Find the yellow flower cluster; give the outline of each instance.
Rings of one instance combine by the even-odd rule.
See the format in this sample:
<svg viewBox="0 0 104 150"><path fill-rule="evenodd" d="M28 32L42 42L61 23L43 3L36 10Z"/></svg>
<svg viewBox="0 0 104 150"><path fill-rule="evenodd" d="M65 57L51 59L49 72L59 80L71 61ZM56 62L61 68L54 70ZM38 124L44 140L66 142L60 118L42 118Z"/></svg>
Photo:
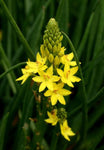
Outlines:
<svg viewBox="0 0 104 150"><path fill-rule="evenodd" d="M63 119L58 116L58 112L57 109L53 109L55 110L52 110L51 114L50 112L47 112L47 113L49 117L49 118L45 120L47 123L51 123L53 126L57 124L58 121L60 123L60 127L61 133L64 137L66 139L69 141L70 141L70 138L67 136L74 136L75 134L68 125L68 123L66 119L61 122L60 118L61 119ZM61 111L62 112L64 113L65 112Z"/></svg>
<svg viewBox="0 0 104 150"><path fill-rule="evenodd" d="M22 80L22 84L26 81L29 76L31 76L33 81L36 82L40 83L39 86L39 92L45 91L44 92L44 96L46 97L50 97L51 103L52 106L56 105L58 102L62 104L63 105L67 104L66 103L64 96L70 95L71 93L72 92L64 88L65 84L66 84L70 87L74 87L73 83L75 82L79 82L81 79L74 75L77 73L78 69L78 67L75 61L73 61L74 55L73 53L67 54L65 54L65 48L61 46L63 37L59 31L58 25L54 18L51 18L48 23L46 28L45 33L43 37L43 43L40 48L41 55L39 52L38 52L36 56L36 62L33 62L29 60L26 63L28 64L22 70L23 75L16 80L18 81ZM61 133L68 141L69 139L69 134L70 136L74 135L74 134L68 126L68 124L66 118L63 118L60 122L60 117L57 116L58 109L55 109L52 111L53 113L48 112L49 119L44 120L48 123L51 123L52 125L56 125L59 120L60 124Z"/></svg>

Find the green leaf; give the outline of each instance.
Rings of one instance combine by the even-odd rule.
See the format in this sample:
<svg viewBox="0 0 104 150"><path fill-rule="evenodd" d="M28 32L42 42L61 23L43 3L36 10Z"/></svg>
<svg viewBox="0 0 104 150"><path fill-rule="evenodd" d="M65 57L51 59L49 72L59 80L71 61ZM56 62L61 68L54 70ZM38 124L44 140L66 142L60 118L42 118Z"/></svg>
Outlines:
<svg viewBox="0 0 104 150"><path fill-rule="evenodd" d="M9 61L2 46L1 41L0 43L0 52L1 62L5 71L7 71L10 66L11 66ZM8 80L10 85L12 89L14 94L16 93L16 88L15 79L15 75L13 71L7 75Z"/></svg>
<svg viewBox="0 0 104 150"><path fill-rule="evenodd" d="M91 58L93 51L93 45L95 45L96 33L97 29L98 31L99 16L99 9L98 7L95 11L95 12L92 22L90 31L88 41L86 48L87 50L86 57L86 61L89 62Z"/></svg>
<svg viewBox="0 0 104 150"><path fill-rule="evenodd" d="M32 115L34 103L33 95L32 91L30 87L30 85L28 85L25 90L25 94L23 98L22 96L23 104L23 106L22 117L19 124L17 133L15 141L14 148L15 150L19 150L17 149L22 150L24 147L25 149L26 144L27 140L26 142L26 136L30 136L28 135L29 133L28 134L29 126L29 121L30 123L29 119Z"/></svg>
<svg viewBox="0 0 104 150"><path fill-rule="evenodd" d="M87 7L87 1L89 0L84 0L82 1L84 2L80 1L80 6L78 14L78 20L76 24L75 29L73 36L73 41L76 48L77 48L78 45L81 37L84 25L85 16Z"/></svg>
<svg viewBox="0 0 104 150"><path fill-rule="evenodd" d="M36 48L38 42L41 34L41 32L43 25L45 14L45 12L43 8L42 10L39 14L34 23L30 29L27 35L27 41L28 39L30 46L31 44L32 49L35 50L35 55L38 50Z"/></svg>
<svg viewBox="0 0 104 150"><path fill-rule="evenodd" d="M93 12L90 17L87 25L85 29L85 32L79 46L78 51L78 56L80 60L82 54L86 47L85 46L86 42L87 43L88 36L89 38L89 33L91 26L94 14Z"/></svg>
<svg viewBox="0 0 104 150"><path fill-rule="evenodd" d="M60 1L56 14L56 19L58 22L60 29L66 33L68 33L68 29L69 19L69 0L60 0Z"/></svg>
<svg viewBox="0 0 104 150"><path fill-rule="evenodd" d="M28 56L30 56L30 58L34 59L35 56L33 52L25 38L18 26L15 21L10 12L5 4L6 3L2 0L0 2L1 6L3 9L5 14L10 22L14 29L17 34L17 35L24 46L25 48L25 50Z"/></svg>
<svg viewBox="0 0 104 150"><path fill-rule="evenodd" d="M101 49L101 47L103 40L102 41L104 34L103 35L104 27L104 0L101 0L100 3L100 9L99 7L100 11L100 15L99 18L100 16L99 20L99 24L98 28L97 37L95 42L95 46L94 53L93 57L97 56Z"/></svg>
<svg viewBox="0 0 104 150"><path fill-rule="evenodd" d="M4 150L4 146L6 133L7 121L9 113L5 114L2 120L0 127L0 150Z"/></svg>
<svg viewBox="0 0 104 150"><path fill-rule="evenodd" d="M104 114L104 101L101 101L99 105L97 105L97 107L94 111L94 113L93 111L89 117L89 123L88 128L91 128L93 125L94 127L94 125L99 118Z"/></svg>
<svg viewBox="0 0 104 150"><path fill-rule="evenodd" d="M98 144L100 143L104 136L104 123L103 123L97 127L95 127L95 129L91 132L89 134L86 141L86 147L90 150L95 150Z"/></svg>

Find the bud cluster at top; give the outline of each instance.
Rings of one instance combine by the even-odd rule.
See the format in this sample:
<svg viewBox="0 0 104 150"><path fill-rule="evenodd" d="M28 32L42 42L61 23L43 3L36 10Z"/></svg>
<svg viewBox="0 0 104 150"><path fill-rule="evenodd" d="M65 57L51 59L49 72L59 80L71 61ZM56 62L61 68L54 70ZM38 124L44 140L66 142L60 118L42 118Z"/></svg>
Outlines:
<svg viewBox="0 0 104 150"><path fill-rule="evenodd" d="M43 37L43 41L44 49L48 50L50 54L51 52L54 56L58 55L59 51L60 53L61 47L61 42L63 38L63 36L62 36L60 31L59 33L59 30L57 22L56 23L55 19L51 18L46 27L46 29L44 33L45 33Z"/></svg>
<svg viewBox="0 0 104 150"><path fill-rule="evenodd" d="M58 24L55 20L54 18L51 18L48 23L46 27L46 30L44 32L43 41L43 45L41 45L41 52L43 56L47 56L48 59L50 63L51 63L57 66L58 65L60 64L60 56L64 55L64 48L60 47L62 46L62 42L63 36L59 30Z"/></svg>

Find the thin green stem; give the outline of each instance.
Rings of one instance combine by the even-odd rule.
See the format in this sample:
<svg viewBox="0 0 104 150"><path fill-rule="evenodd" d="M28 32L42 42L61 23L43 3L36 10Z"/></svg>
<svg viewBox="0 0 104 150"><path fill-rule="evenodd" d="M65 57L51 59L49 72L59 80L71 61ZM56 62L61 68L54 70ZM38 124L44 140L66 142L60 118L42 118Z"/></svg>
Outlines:
<svg viewBox="0 0 104 150"><path fill-rule="evenodd" d="M28 56L32 59L36 58L35 57L35 56L32 50L29 45L24 36L20 30L12 16L7 7L5 4L6 3L2 0L0 2L0 4L1 6L4 11L5 14L10 22L14 29L17 34L18 37L23 44L26 49L26 52Z"/></svg>
<svg viewBox="0 0 104 150"><path fill-rule="evenodd" d="M6 75L7 74L14 69L15 69L20 66L23 65L27 64L25 63L27 62L21 62L23 63L19 63L11 67L6 71L0 75L0 79Z"/></svg>
<svg viewBox="0 0 104 150"><path fill-rule="evenodd" d="M10 85L14 94L16 93L16 87L12 77L11 74L8 74L7 77ZM5 70L9 69L8 68L8 67L5 61L3 60L1 60L1 62Z"/></svg>
<svg viewBox="0 0 104 150"><path fill-rule="evenodd" d="M102 96L103 98L104 94L104 87L102 87L93 98L90 99L87 103L88 106L92 104L98 100L98 98ZM78 106L70 112L69 116L71 116L78 112L82 107L82 105L80 105Z"/></svg>
<svg viewBox="0 0 104 150"><path fill-rule="evenodd" d="M81 67L79 61L77 54L72 42L71 41L67 35L63 32L63 33L67 39L69 43L71 49L74 54L75 58L76 61L79 69L80 74L82 81L82 87L84 99L82 97L81 100L82 98L82 103L83 117L83 122L82 122L83 124L82 131L83 129L82 134L82 140L84 141L86 139L87 131L88 117L87 112L88 114L87 103L87 97L86 93L85 84L83 76Z"/></svg>
<svg viewBox="0 0 104 150"><path fill-rule="evenodd" d="M56 125L52 136L51 143L50 150L56 150L58 139L59 136L57 135L58 129L58 127Z"/></svg>
<svg viewBox="0 0 104 150"><path fill-rule="evenodd" d="M6 55L2 46L1 41L0 43L0 59L3 59L4 60L7 65L8 63L8 67L10 65L9 61Z"/></svg>
<svg viewBox="0 0 104 150"><path fill-rule="evenodd" d="M8 59L2 46L1 42L0 41L0 52L1 62L5 71L7 71L10 66L10 63ZM11 73L7 75L8 80L10 85L12 89L14 94L16 93L16 88L14 80L15 82L15 75L12 71Z"/></svg>

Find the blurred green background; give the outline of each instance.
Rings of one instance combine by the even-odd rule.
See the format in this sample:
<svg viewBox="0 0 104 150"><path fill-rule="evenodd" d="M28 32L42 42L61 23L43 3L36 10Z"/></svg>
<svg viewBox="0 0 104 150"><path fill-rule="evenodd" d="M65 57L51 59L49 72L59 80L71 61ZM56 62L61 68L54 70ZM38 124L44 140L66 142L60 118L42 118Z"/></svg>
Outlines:
<svg viewBox="0 0 104 150"><path fill-rule="evenodd" d="M27 149L38 150L78 150L104 150L104 0L4 0L0 0L0 150L23 150ZM23 62L26 62L29 57L33 61L35 61L35 56L38 51L40 51L40 45L43 43L42 38L44 33L45 27L47 23L51 17L55 18L59 25L60 30L66 33L70 38L76 50L79 60L81 63L82 72L84 77L87 99L87 104L88 114L87 135L84 141L82 140L81 135L83 123L82 114L82 102L84 98L81 83L77 84L72 90L72 95L68 99L69 101L66 107L68 112L69 118L69 122L72 129L76 132L76 136L71 139L71 142L68 142L60 136L54 140L54 127L48 126L42 122L37 123L36 118L37 119L42 118L36 114L38 114L39 106L35 100L30 83L30 79L22 86L15 81L17 77L21 76L21 67L25 67ZM64 35L63 44L66 48L66 54L72 51ZM41 139L37 138L38 131L42 132ZM29 119L30 118L35 118L35 122ZM9 68L9 73L5 74L4 72L8 71ZM36 123L38 128L36 130ZM35 141L36 139L37 143Z"/></svg>

